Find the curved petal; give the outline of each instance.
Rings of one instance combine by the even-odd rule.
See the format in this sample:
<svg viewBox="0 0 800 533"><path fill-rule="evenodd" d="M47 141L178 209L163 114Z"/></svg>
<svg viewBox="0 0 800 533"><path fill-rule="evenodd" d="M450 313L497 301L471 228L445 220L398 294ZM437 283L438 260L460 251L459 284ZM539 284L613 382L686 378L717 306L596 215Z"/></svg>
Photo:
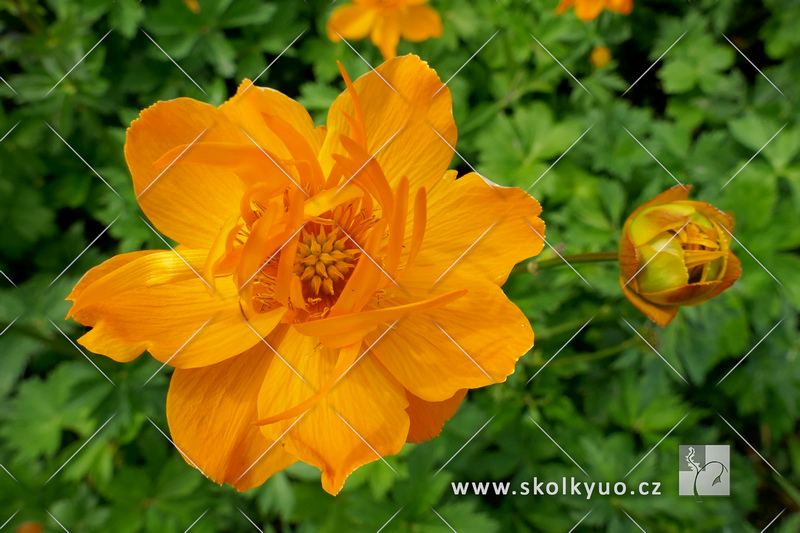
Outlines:
<svg viewBox="0 0 800 533"><path fill-rule="evenodd" d="M90 350L121 362L131 361L147 349L155 359L179 368L192 368L213 364L243 352L258 342L259 336L246 324L239 305L237 289L230 277L217 278L216 293L211 294L206 283L171 251L162 251L137 258L122 267L107 273L81 291L72 309L76 320L92 329L77 341ZM263 336L270 332L281 319L284 309L280 308L274 311L253 316L248 324ZM190 260L202 262L206 252L191 251L187 256Z"/></svg>
<svg viewBox="0 0 800 533"><path fill-rule="evenodd" d="M603 10L605 6L605 0L576 0L575 5L575 13L578 18L583 21L588 22L596 18Z"/></svg>
<svg viewBox="0 0 800 533"><path fill-rule="evenodd" d="M249 143L243 133L226 119L219 109L213 106L187 98L180 98L175 100L160 102L141 112L140 117L132 123L127 132L125 148L125 157L132 175L134 188L140 207L157 228L172 239L191 248L210 248L219 229L227 218L239 212L239 201L246 186L230 169L201 165L173 165L168 168L154 168L153 164L169 151L179 146L187 146L186 152L199 149L189 144L196 140L208 142Z"/></svg>
<svg viewBox="0 0 800 533"><path fill-rule="evenodd" d="M346 39L363 39L369 35L374 25L377 13L377 10L366 6L354 4L349 4L338 8L333 12L328 21L326 27L328 36L331 41L336 42L340 41L343 36Z"/></svg>
<svg viewBox="0 0 800 533"><path fill-rule="evenodd" d="M421 399L408 392L407 394L409 405L407 409L411 422L407 439L411 443L420 443L431 439L439 435L445 422L454 415L467 393L467 389L461 389L452 398L439 402L428 402Z"/></svg>
<svg viewBox="0 0 800 533"><path fill-rule="evenodd" d="M484 179L471 172L456 181L454 172L448 172L428 193L428 218L422 248L414 264L421 266L439 270L431 282L441 275L445 278L455 271L469 276L488 280L499 285L503 284L516 263L540 253L544 245L545 224L538 216L542 210L538 202L524 191L518 188L491 187ZM409 220L406 234L411 236L413 220Z"/></svg>
<svg viewBox="0 0 800 533"><path fill-rule="evenodd" d="M286 432L282 441L287 451L300 459L321 469L323 489L334 495L340 491L348 475L361 465L398 452L406 441L409 425L409 417L405 410L408 404L404 390L371 355L367 354L359 359L326 396L300 417L262 426L262 430L268 439L277 440ZM274 358L259 395L259 416L263 418L287 410L308 398L328 380L336 362L338 351L325 348L315 338L303 336L290 327L283 326L266 339L287 362Z"/></svg>
<svg viewBox="0 0 800 533"><path fill-rule="evenodd" d="M678 306L665 306L657 305L646 300L631 289L630 284L626 285L626 280L624 276L620 276L620 286L624 295L633 305L657 324L662 327L666 327L674 318L677 314L678 310Z"/></svg>
<svg viewBox="0 0 800 533"><path fill-rule="evenodd" d="M533 332L528 320L494 283L454 273L447 276L432 289L437 271L414 268L404 277L401 285L405 292L381 300L381 305L394 306L467 287L469 291L466 295L444 307L421 315L409 316L399 321L391 332L386 333L387 325L383 325L364 339L369 345L375 344L372 351L385 367L409 392L425 401L438 402L453 397L460 389L477 388L504 381L514 370L517 360L533 346Z"/></svg>
<svg viewBox="0 0 800 533"><path fill-rule="evenodd" d="M741 262L733 253L729 251L727 259L727 264L725 272L718 286L708 295L708 299L715 297L728 288L741 277L742 271Z"/></svg>
<svg viewBox="0 0 800 533"><path fill-rule="evenodd" d="M172 439L187 461L217 483L227 483L242 491L261 485L270 476L298 460L282 447L265 438L259 428L252 424L257 418L257 402L259 391L273 355L263 343L259 342L252 348L237 356L204 368L175 370L170 382L166 410Z"/></svg>
<svg viewBox="0 0 800 533"><path fill-rule="evenodd" d="M449 90L442 83L435 71L418 57L409 55L390 60L356 80L353 84L362 108L366 125L367 151L371 153L394 188L404 175L409 179L410 190L413 194L420 187L433 185L443 175L451 161L457 137L457 132L452 113L452 103ZM327 136L320 154L320 162L327 175L334 163L333 154L348 154L342 145L341 135L355 136L345 115L356 116L352 97L348 90L338 97L329 110Z"/></svg>
<svg viewBox="0 0 800 533"><path fill-rule="evenodd" d="M385 62L396 56L396 48L399 43L401 30L399 13L395 10L384 10L376 19L370 34L370 38L373 44L379 48Z"/></svg>
<svg viewBox="0 0 800 533"><path fill-rule="evenodd" d="M426 5L410 6L401 12L400 24L402 37L408 41L419 42L426 40L432 37L441 37L443 33L443 27L441 18L436 10Z"/></svg>
<svg viewBox="0 0 800 533"><path fill-rule="evenodd" d="M78 299L89 286L104 276L142 257L161 252L161 250L146 250L116 255L88 271L73 288L66 300L74 302Z"/></svg>

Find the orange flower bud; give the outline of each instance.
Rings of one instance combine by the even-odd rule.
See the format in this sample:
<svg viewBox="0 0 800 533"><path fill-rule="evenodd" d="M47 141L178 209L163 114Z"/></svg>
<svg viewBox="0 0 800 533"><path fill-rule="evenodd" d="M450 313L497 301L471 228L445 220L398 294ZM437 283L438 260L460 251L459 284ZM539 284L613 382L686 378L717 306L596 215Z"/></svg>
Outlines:
<svg viewBox="0 0 800 533"><path fill-rule="evenodd" d="M15 533L44 533L44 529L41 523L36 521L29 521L22 524L17 528Z"/></svg>
<svg viewBox="0 0 800 533"><path fill-rule="evenodd" d="M612 58L611 53L608 47L602 46L598 46L593 49L590 54L590 61L593 66L597 69L601 69L608 65Z"/></svg>
<svg viewBox="0 0 800 533"><path fill-rule="evenodd" d="M741 276L741 265L730 249L734 223L731 217L708 203L687 200L691 186L677 185L637 208L625 222L619 247L620 285L627 299L660 326L664 327L676 316L679 306L694 306L713 298L732 285Z"/></svg>

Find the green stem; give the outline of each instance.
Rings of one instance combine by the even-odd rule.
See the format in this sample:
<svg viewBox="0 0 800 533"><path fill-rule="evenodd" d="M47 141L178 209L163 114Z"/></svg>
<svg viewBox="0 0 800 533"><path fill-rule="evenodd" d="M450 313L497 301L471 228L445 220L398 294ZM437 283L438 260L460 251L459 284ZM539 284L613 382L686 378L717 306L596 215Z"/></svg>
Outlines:
<svg viewBox="0 0 800 533"><path fill-rule="evenodd" d="M518 264L512 269L511 274L514 274L526 272L535 273L540 270L558 267L567 264L609 261L616 261L618 257L617 251L611 252L596 252L567 255L540 260L536 260Z"/></svg>

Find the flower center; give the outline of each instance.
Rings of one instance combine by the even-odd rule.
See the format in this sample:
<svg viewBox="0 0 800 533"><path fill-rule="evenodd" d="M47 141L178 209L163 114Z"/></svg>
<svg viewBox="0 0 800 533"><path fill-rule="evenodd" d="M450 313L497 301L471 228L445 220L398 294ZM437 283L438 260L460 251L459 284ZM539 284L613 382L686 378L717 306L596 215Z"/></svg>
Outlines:
<svg viewBox="0 0 800 533"><path fill-rule="evenodd" d="M304 284L305 294L311 298L319 297L320 292L329 296L333 296L341 291L352 268L357 250L347 248L348 238L339 238L338 228L326 234L323 226L315 236L303 230L302 242L298 243L297 251L294 262L293 273L297 275Z"/></svg>
<svg viewBox="0 0 800 533"><path fill-rule="evenodd" d="M677 236L684 253L686 267L688 271L690 283L705 281L709 278L713 279L719 266L719 260L727 254L727 250L720 250L720 234L709 221L709 226L692 221Z"/></svg>

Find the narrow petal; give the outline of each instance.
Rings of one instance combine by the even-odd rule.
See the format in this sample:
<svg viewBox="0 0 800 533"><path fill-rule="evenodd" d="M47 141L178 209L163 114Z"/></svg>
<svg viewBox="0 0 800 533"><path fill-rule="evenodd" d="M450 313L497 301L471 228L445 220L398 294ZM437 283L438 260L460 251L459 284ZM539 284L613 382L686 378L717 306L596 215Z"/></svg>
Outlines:
<svg viewBox="0 0 800 533"><path fill-rule="evenodd" d="M336 42L340 41L342 37L346 39L363 39L369 35L375 23L375 19L378 12L377 10L366 6L354 4L349 4L337 8L332 14L327 23L327 33L331 41Z"/></svg>
<svg viewBox="0 0 800 533"><path fill-rule="evenodd" d="M454 271L502 285L515 264L540 253L544 245L542 237L545 233L544 223L538 216L542 210L538 202L521 189L497 187L493 189L478 175L470 173L457 180L454 173L448 172L428 194L428 219L422 248L416 260L418 267L429 266L438 270L437 275L447 277ZM407 228L406 234L411 235L411 229ZM456 266L445 274L452 265Z"/></svg>
<svg viewBox="0 0 800 533"><path fill-rule="evenodd" d="M400 39L401 30L399 13L395 10L384 10L377 18L370 34L370 38L374 45L378 47L382 54L384 60L388 61L396 56L396 49Z"/></svg>
<svg viewBox="0 0 800 533"><path fill-rule="evenodd" d="M412 194L421 186L431 186L444 174L455 152L447 145L456 146L457 131L452 114L452 104L449 91L430 67L416 56L405 56L390 60L356 80L353 85L363 108L368 146L367 150L375 159L394 188L403 176L408 177ZM340 95L333 104L328 115L328 133L320 155L320 161L326 174L334 166L333 154L348 154L341 144L341 134L354 138L345 115L355 116L353 101L349 90Z"/></svg>
<svg viewBox="0 0 800 533"><path fill-rule="evenodd" d="M205 282L170 250L145 255L107 273L78 292L72 312L78 322L93 328L77 341L90 350L121 362L131 361L147 349L158 360L180 368L192 368L217 363L244 351L253 346L260 339L245 323L239 306L237 289L230 277L217 278L216 293L211 294ZM249 320L250 326L263 335L269 333L281 319L283 308L267 313L255 315ZM205 251L193 251L187 256L198 264L196 271L201 267Z"/></svg>
<svg viewBox="0 0 800 533"><path fill-rule="evenodd" d="M407 394L409 405L406 410L409 415L411 422L407 442L416 443L427 441L439 435L445 422L454 415L467 393L467 389L461 389L452 398L439 402L427 402L415 396L409 392Z"/></svg>
<svg viewBox="0 0 800 533"><path fill-rule="evenodd" d="M674 318L677 314L678 310L678 306L665 306L657 305L646 300L631 289L630 284L626 285L627 279L620 275L620 286L626 298L637 308L657 324L662 327L666 327Z"/></svg>
<svg viewBox="0 0 800 533"><path fill-rule="evenodd" d="M259 391L273 356L272 352L262 342L258 342L254 347L237 356L206 367L194 369L176 369L170 383L166 410L172 439L189 463L201 470L208 477L219 484L227 483L242 491L261 485L269 477L298 460L282 447L267 439L253 423L257 418L257 402Z"/></svg>
<svg viewBox="0 0 800 533"><path fill-rule="evenodd" d="M179 146L188 146L186 153L200 148L190 144L197 139L206 142L246 143L248 138L215 107L186 97L159 103L141 112L128 130L125 147L125 156L132 175L135 192L142 210L158 229L175 241L193 248L210 248L219 229L228 217L238 212L239 200L246 186L233 171L220 166L192 165L174 165L167 169L155 168L153 164L169 151Z"/></svg>
<svg viewBox="0 0 800 533"><path fill-rule="evenodd" d="M406 40L414 42L420 42L428 39L432 37L441 37L443 30L441 18L436 10L426 5L415 6L409 7L402 11L400 21L402 37Z"/></svg>
<svg viewBox="0 0 800 533"><path fill-rule="evenodd" d="M359 466L399 452L406 440L409 424L405 391L371 355L367 354L359 360L326 396L300 417L263 426L261 430L268 439L276 440L294 424L282 440L286 450L299 459L322 469L322 487L331 494L337 494L341 489L347 476ZM259 417L263 418L287 410L308 398L328 380L337 359L336 350L330 350L320 345L317 339L300 335L292 327L283 326L267 339L294 370L277 358L273 359L259 396Z"/></svg>
<svg viewBox="0 0 800 533"><path fill-rule="evenodd" d="M533 346L533 333L527 318L505 295L499 287L491 282L454 273L431 289L436 270L413 268L402 281L403 292L380 301L384 305L396 305L452 291L458 287L468 287L469 292L463 297L447 306L423 314L410 316L400 320L392 331L386 333L387 325L382 325L364 339L369 345L376 343L372 351L388 370L409 392L423 400L433 402L443 401L455 395L460 389L481 387L504 381L514 370L517 360Z"/></svg>

